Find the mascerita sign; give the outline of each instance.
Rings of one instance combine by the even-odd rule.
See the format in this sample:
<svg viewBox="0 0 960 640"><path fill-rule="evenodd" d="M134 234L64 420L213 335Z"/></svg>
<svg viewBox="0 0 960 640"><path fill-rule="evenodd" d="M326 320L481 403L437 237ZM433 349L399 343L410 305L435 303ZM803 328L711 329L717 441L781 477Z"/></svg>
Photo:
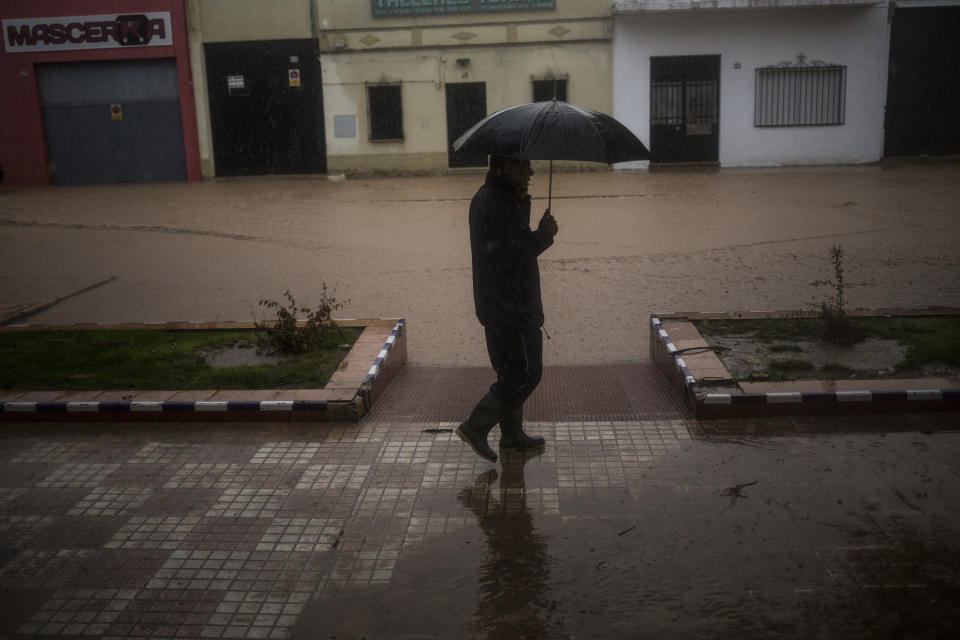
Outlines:
<svg viewBox="0 0 960 640"><path fill-rule="evenodd" d="M170 12L151 12L150 13L17 19L10 19L2 21L4 50L8 53L151 46L167 46L173 43Z"/></svg>

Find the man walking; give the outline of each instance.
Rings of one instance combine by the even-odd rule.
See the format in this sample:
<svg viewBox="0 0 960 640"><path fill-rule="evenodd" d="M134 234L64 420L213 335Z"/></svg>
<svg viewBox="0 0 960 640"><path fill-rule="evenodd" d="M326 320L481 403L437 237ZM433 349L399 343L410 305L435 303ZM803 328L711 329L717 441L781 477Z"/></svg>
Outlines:
<svg viewBox="0 0 960 640"><path fill-rule="evenodd" d="M498 378L456 432L479 456L495 462L498 456L489 446L486 436L499 423L501 431L500 448L538 448L545 445L544 438L528 436L522 429L523 404L539 383L542 373L542 328L544 320L537 257L551 245L559 227L547 208L535 231L530 228L531 202L527 190L532 173L529 160L492 156L486 179L471 201L469 217L474 295L477 317L484 327L488 354Z"/></svg>

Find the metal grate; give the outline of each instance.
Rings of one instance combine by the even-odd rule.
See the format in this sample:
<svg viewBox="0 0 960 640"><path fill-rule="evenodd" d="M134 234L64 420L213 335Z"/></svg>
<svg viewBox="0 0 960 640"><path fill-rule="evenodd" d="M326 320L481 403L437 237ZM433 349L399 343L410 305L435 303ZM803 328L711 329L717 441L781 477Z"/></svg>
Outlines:
<svg viewBox="0 0 960 640"><path fill-rule="evenodd" d="M796 66L781 65L756 69L755 127L814 126L843 125L845 117L846 66L817 64Z"/></svg>
<svg viewBox="0 0 960 640"><path fill-rule="evenodd" d="M567 79L563 78L555 78L551 79L532 80L533 94L533 102L549 101L555 99L565 102L568 101L567 94Z"/></svg>

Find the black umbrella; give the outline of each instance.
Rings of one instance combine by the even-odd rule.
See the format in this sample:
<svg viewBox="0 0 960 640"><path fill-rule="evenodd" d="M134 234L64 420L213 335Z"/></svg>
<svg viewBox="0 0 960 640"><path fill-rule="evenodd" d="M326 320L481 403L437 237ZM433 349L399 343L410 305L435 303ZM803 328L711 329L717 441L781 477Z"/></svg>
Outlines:
<svg viewBox="0 0 960 640"><path fill-rule="evenodd" d="M473 151L508 157L535 160L550 160L550 175L548 203L552 200L552 160L573 160L612 163L650 159L649 150L628 128L612 117L588 108L554 99L550 101L531 103L509 107L487 116L469 129L453 143L454 153Z"/></svg>

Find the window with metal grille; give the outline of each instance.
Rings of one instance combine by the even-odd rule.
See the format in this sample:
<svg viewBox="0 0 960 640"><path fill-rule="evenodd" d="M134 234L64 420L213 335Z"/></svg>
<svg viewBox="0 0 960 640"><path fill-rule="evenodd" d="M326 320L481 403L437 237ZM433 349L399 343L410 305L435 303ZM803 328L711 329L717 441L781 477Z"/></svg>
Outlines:
<svg viewBox="0 0 960 640"><path fill-rule="evenodd" d="M370 140L399 140L404 138L403 129L401 90L401 84L392 84L388 85L368 85L367 89L368 93L370 120Z"/></svg>
<svg viewBox="0 0 960 640"><path fill-rule="evenodd" d="M651 125L680 126L686 124L686 134L710 134L712 127L717 122L718 84L717 80L686 80L676 82L668 81L651 83Z"/></svg>
<svg viewBox="0 0 960 640"><path fill-rule="evenodd" d="M533 102L549 101L555 98L561 101L567 102L567 78L556 78L552 79L533 80Z"/></svg>
<svg viewBox="0 0 960 640"><path fill-rule="evenodd" d="M756 69L755 127L811 126L843 125L845 117L846 66L819 64L805 65L801 55L797 67L786 64Z"/></svg>

